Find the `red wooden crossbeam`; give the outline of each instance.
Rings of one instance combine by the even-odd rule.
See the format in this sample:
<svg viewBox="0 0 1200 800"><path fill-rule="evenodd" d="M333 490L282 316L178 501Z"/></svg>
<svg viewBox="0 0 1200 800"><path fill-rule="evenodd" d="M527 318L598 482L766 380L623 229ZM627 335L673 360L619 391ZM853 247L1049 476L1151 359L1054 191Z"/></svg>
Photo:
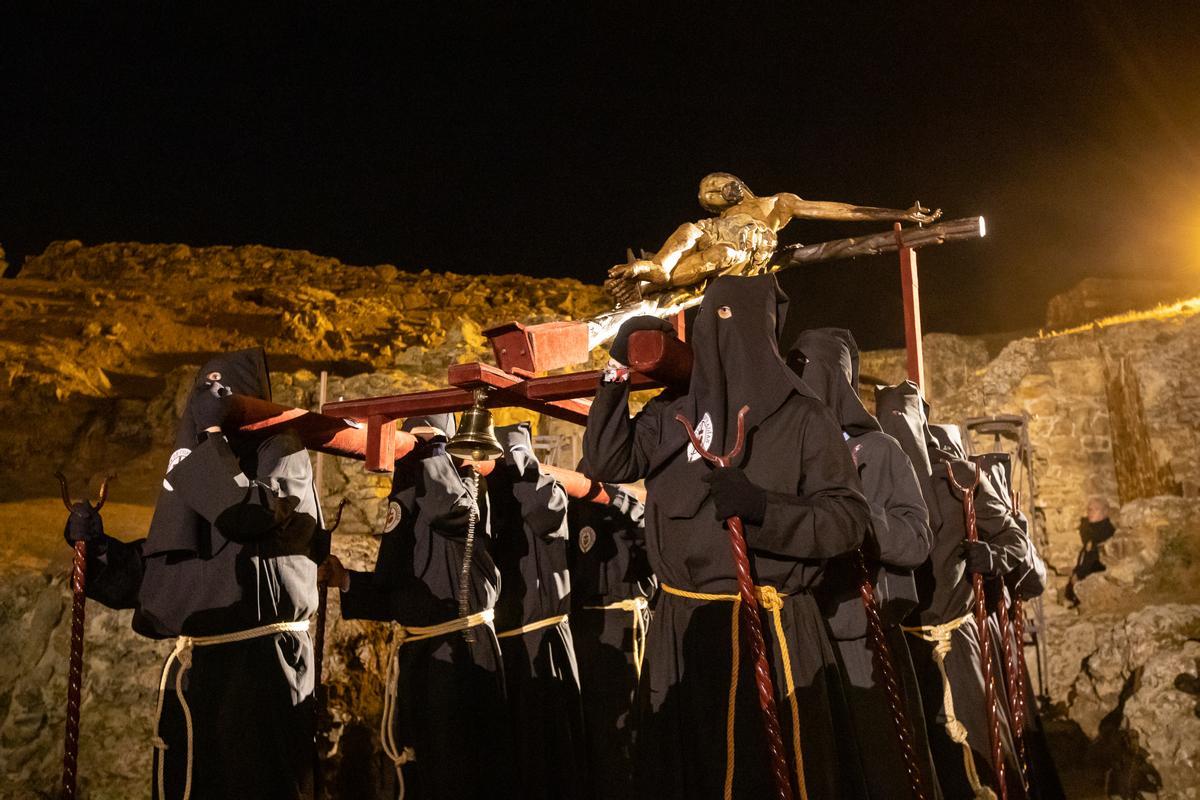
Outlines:
<svg viewBox="0 0 1200 800"><path fill-rule="evenodd" d="M601 372L596 370L541 377L524 377L478 361L450 366L447 378L451 388L326 403L321 410L330 416L365 422L368 446L366 468L372 471L390 471L395 449L394 420L427 414L464 411L473 405L473 390L481 386L490 389L486 405L492 408L519 407L581 425L586 423L590 400L598 388ZM638 331L630 336L628 349L633 370L632 388L639 390L670 386L680 389L686 388L692 361L690 348L681 341L656 331Z"/></svg>

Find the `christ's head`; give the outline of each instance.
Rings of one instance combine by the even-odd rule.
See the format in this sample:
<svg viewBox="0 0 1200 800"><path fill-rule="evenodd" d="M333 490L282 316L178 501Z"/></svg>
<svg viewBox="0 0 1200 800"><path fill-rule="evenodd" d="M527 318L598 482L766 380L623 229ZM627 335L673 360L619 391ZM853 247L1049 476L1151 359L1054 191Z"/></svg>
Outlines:
<svg viewBox="0 0 1200 800"><path fill-rule="evenodd" d="M752 195L744 183L737 177L729 173L717 172L705 176L700 183L698 198L702 207L713 213L718 213L741 202Z"/></svg>

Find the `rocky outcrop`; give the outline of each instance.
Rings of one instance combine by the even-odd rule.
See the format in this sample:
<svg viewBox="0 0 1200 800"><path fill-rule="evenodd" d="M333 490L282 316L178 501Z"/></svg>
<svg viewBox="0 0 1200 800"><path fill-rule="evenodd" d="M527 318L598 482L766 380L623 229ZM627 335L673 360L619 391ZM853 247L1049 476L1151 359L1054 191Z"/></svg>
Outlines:
<svg viewBox="0 0 1200 800"><path fill-rule="evenodd" d="M1193 296L1200 287L1195 281L1089 277L1081 281L1069 290L1051 298L1047 307L1046 330L1060 330L1088 324L1095 320L1133 310L1151 307L1159 303L1171 302L1181 297Z"/></svg>

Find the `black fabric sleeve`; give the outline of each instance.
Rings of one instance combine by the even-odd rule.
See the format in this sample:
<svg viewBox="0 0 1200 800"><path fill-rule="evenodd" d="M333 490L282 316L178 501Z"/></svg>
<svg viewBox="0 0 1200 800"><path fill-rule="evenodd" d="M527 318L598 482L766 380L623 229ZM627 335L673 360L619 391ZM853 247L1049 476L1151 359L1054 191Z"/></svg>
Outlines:
<svg viewBox="0 0 1200 800"><path fill-rule="evenodd" d="M880 437L879 441L887 443L872 450L871 456L859 464L861 479L871 507L872 531L863 544L867 554L890 566L910 569L921 565L929 556L932 544L932 536L926 506L916 474L909 459L893 439Z"/></svg>
<svg viewBox="0 0 1200 800"><path fill-rule="evenodd" d="M1006 581L1013 593L1022 600L1029 600L1037 597L1044 593L1047 583L1047 572L1045 564L1028 534L1024 534L1026 539L1027 554L1021 565L1006 576Z"/></svg>
<svg viewBox="0 0 1200 800"><path fill-rule="evenodd" d="M628 382L602 382L590 408L583 443L584 455L590 471L588 476L604 482L621 483L635 482L647 475L650 459L659 437L658 405L653 402L634 418L630 418L628 411L630 387Z"/></svg>
<svg viewBox="0 0 1200 800"><path fill-rule="evenodd" d="M1019 568L1024 562L1028 554L1028 538L1020 529L1007 506L995 491L986 474L982 474L976 493L975 500L978 536L980 541L988 544L999 563L1000 574L1007 574Z"/></svg>
<svg viewBox="0 0 1200 800"><path fill-rule="evenodd" d="M752 548L791 558L829 558L851 551L861 544L865 531L870 524L870 509L861 491L861 484L838 426L825 409L808 415L801 430L797 447L802 463L802 478L796 495L767 491L767 511L762 526L748 526L746 532L747 544Z"/></svg>
<svg viewBox="0 0 1200 800"><path fill-rule="evenodd" d="M565 490L552 478L541 473L538 462L531 453L522 449L510 451L504 455L504 467L511 482L512 495L518 504L527 532L544 540L569 539L569 531L566 523L568 502Z"/></svg>
<svg viewBox="0 0 1200 800"><path fill-rule="evenodd" d="M243 473L236 456L223 436L212 435L202 442L168 474L168 480L185 503L217 529L226 539L241 543L260 541L275 536L288 529L299 500L294 497L281 496L265 484L250 479ZM308 517L307 525L315 527L317 521Z"/></svg>
<svg viewBox="0 0 1200 800"><path fill-rule="evenodd" d="M118 610L137 608L144 567L142 548L145 538L126 543L108 536L107 548L102 556L89 556L87 560L87 571L85 585L85 596L110 608Z"/></svg>

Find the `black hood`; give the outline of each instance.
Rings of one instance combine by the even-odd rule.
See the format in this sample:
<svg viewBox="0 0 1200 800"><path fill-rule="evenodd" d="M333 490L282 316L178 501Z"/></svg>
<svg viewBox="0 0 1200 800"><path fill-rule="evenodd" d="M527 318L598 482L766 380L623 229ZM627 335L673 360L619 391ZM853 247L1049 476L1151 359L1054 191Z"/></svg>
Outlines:
<svg viewBox="0 0 1200 800"><path fill-rule="evenodd" d="M815 393L789 368L779 352L778 339L783 329L788 301L773 274L754 277L719 276L707 289L689 341L694 359L688 393L677 404L692 423L698 427L706 414L712 427L710 451L720 455L732 448L736 435L738 412L742 406L749 406L745 425L748 431L775 412L794 391L815 397Z"/></svg>
<svg viewBox="0 0 1200 800"><path fill-rule="evenodd" d="M929 429L936 443L938 449L960 459L966 459L967 455L960 428L956 425L950 424L930 424Z"/></svg>
<svg viewBox="0 0 1200 800"><path fill-rule="evenodd" d="M672 458L681 448L687 448L687 460L678 489L661 501L670 516L684 517L693 515L708 495L708 486L701 481L712 466L692 451L682 426L674 419L679 413L692 424L709 451L716 455L725 455L735 444L739 408L748 407L745 423L746 435L774 413L795 393L816 399L816 393L787 366L778 349L778 338L783 328L788 300L773 274L753 277L721 276L711 283L700 306L689 342L694 359L688 393L669 404L664 413L664 429L659 450L655 454L651 468Z"/></svg>
<svg viewBox="0 0 1200 800"><path fill-rule="evenodd" d="M859 351L850 330L835 328L823 328L803 331L788 356L788 363L821 398L834 414L844 433L852 437L881 429L879 423L865 408L858 393Z"/></svg>
<svg viewBox="0 0 1200 800"><path fill-rule="evenodd" d="M164 473L168 472L196 447L198 433L192 414L192 399L198 391L217 382L235 393L265 400L271 400L270 380L265 352L259 347L216 356L207 361L196 373L175 438L175 447ZM148 555L167 552L199 553L201 539L207 535L208 522L183 501L164 477L144 551ZM231 440L231 445L243 463L263 464L268 469L287 461L286 471L290 472L288 484L306 499L312 490L310 469L306 488L301 486L305 480L298 472L305 468L295 459L288 460L287 455L296 452L298 439L292 437L271 437L260 442Z"/></svg>
<svg viewBox="0 0 1200 800"><path fill-rule="evenodd" d="M261 348L253 348L211 357L196 373L175 438L175 449L191 449L197 442L198 431L193 421L191 403L196 391L213 383L218 383L228 388L234 394L244 395L268 401L272 399L269 373L265 351Z"/></svg>

